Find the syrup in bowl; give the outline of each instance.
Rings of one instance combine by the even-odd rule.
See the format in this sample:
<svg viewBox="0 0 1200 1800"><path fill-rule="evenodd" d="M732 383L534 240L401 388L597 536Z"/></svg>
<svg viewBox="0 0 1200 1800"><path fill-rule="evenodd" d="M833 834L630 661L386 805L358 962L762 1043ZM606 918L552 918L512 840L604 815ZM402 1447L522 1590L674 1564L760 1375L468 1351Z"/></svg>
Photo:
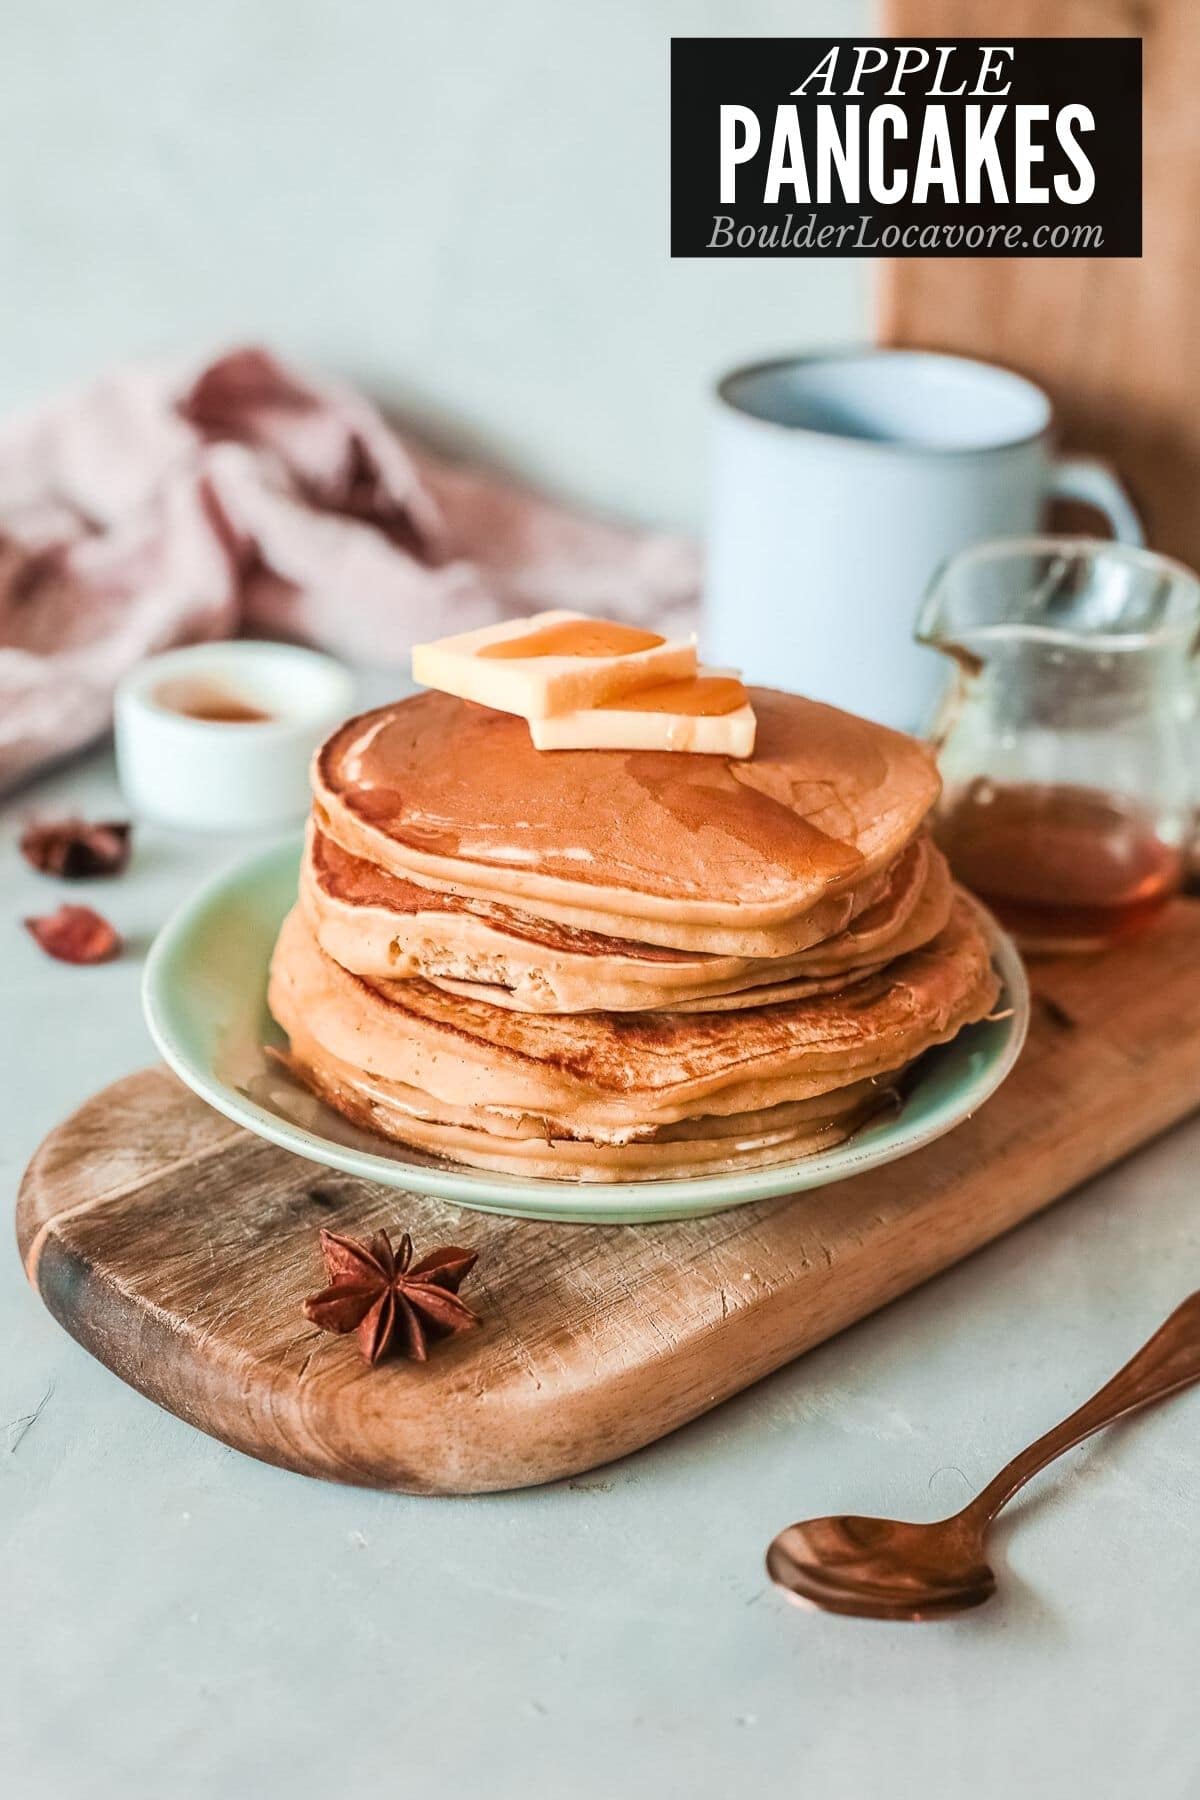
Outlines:
<svg viewBox="0 0 1200 1800"><path fill-rule="evenodd" d="M187 718L207 723L234 724L259 724L271 722L276 715L231 687L212 677L193 676L170 679L163 682L153 691L152 698L159 707Z"/></svg>

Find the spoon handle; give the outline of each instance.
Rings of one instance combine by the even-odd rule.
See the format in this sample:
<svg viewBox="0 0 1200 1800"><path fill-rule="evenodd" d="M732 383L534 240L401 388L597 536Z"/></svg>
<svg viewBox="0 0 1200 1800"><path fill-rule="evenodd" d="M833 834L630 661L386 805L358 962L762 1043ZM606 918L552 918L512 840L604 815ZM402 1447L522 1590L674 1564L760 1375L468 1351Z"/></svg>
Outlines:
<svg viewBox="0 0 1200 1800"><path fill-rule="evenodd" d="M992 1518L1029 1479L1057 1457L1117 1419L1200 1380L1200 1291L1186 1299L1122 1368L1083 1405L1010 1461L964 1511L981 1524Z"/></svg>

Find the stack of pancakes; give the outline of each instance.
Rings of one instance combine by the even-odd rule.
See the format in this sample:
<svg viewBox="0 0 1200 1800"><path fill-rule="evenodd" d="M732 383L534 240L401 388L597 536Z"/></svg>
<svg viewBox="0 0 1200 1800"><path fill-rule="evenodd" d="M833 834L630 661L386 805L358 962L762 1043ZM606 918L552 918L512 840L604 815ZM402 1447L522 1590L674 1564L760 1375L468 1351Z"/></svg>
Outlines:
<svg viewBox="0 0 1200 1800"><path fill-rule="evenodd" d="M313 759L314 804L297 905L282 927L271 970L270 1010L289 1035L293 1068L312 1089L356 1123L425 1152L489 1170L594 1181L709 1173L785 1162L840 1142L893 1099L910 1063L992 1009L998 990L979 909L955 885L923 827L939 790L930 754L914 741L823 705L771 690L753 690L759 737L749 760L668 752L533 750L525 720L430 691L347 722Z"/></svg>

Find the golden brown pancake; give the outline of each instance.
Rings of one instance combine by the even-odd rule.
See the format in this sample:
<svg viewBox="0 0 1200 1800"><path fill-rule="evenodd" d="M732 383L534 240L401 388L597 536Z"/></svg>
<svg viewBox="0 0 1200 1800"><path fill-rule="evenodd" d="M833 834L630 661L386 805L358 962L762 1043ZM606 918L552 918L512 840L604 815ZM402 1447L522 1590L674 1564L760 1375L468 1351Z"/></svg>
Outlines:
<svg viewBox="0 0 1200 1800"><path fill-rule="evenodd" d="M777 926L738 929L680 924L670 926L612 915L577 914L575 923L560 918L563 908L542 916L497 900L398 876L345 849L324 830L315 810L313 828L327 865L335 853L363 873L348 885L341 871L331 886L322 875L322 928L336 930L336 912L344 902L361 908L349 923L353 933L339 933L340 943L352 961L367 954L389 967L394 943L401 954L425 958L441 956L447 944L478 948L481 922L491 922L500 932L493 949L506 937L526 939L540 959L540 947L635 958L643 963L652 955L664 971L672 964L724 956L744 961L793 955L836 936L864 911L886 897L894 878L895 864L864 879L853 888L817 902L806 914ZM377 910L399 912L398 922L370 915ZM385 974L389 969L380 966L360 971ZM644 931L645 940L626 934ZM308 898L318 898L315 884Z"/></svg>
<svg viewBox="0 0 1200 1800"><path fill-rule="evenodd" d="M753 934L792 924L832 896L843 895L897 860L937 798L939 782L930 752L913 740L818 703L764 688L751 692L758 719L756 754L748 761L667 752L535 751L525 721L430 691L350 721L321 746L312 766L316 815L323 831L351 853L416 883L501 902L584 930L684 948L752 955L764 953ZM805 946L781 940L766 950L782 954Z"/></svg>
<svg viewBox="0 0 1200 1800"><path fill-rule="evenodd" d="M896 1070L991 1010L998 988L978 907L959 894L946 927L933 941L844 992L727 1014L639 1013L530 1016L446 992L425 981L379 982L352 975L322 953L299 907L285 920L273 960L269 996L271 1011L318 1074L322 1054L368 1077L417 1089L444 1104L568 1119L577 1135L634 1131L708 1114L734 1114L812 1097Z"/></svg>
<svg viewBox="0 0 1200 1800"><path fill-rule="evenodd" d="M386 1084L366 1081L320 1055L312 1064L295 1057L291 1066L297 1078L356 1125L430 1155L518 1177L558 1178L588 1183L679 1178L770 1166L836 1146L895 1101L893 1088L868 1082L812 1101L729 1116L705 1117L618 1142L592 1142L542 1119L507 1120L484 1109L459 1109L459 1118L439 1119L436 1103L407 1089L398 1089L401 1099L393 1099Z"/></svg>
<svg viewBox="0 0 1200 1800"><path fill-rule="evenodd" d="M947 924L952 908L954 887L944 857L930 845L923 885L897 924L895 909L881 903L863 915L862 924L885 913L891 916L886 934L879 925L860 934L854 925L837 937L791 958L745 960L739 974L661 988L657 1000L647 984L631 1004L619 1006L609 999L603 1010L666 1010L684 1013L734 1011L837 992L881 971L889 961L931 941ZM493 984L430 976L436 986L473 998L530 1012L596 1010L582 1003L573 1007L552 1004L535 992L532 1005L523 993L511 994ZM712 958L714 969L736 964L736 959ZM585 1000L587 987L580 987L580 1000Z"/></svg>
<svg viewBox="0 0 1200 1800"><path fill-rule="evenodd" d="M730 1115L700 1115L666 1124L584 1125L571 1116L445 1101L412 1086L365 1073L326 1052L300 1024L296 1028L290 1053L278 1059L306 1084L332 1098L340 1110L357 1123L380 1130L379 1120L416 1121L426 1126L478 1129L498 1138L530 1143L571 1142L619 1147L642 1143L662 1143L766 1133L816 1126L821 1129L895 1092L890 1084L866 1079L820 1095Z"/></svg>
<svg viewBox="0 0 1200 1800"><path fill-rule="evenodd" d="M405 1140L429 1154L439 1155L470 1166L514 1176L572 1180L585 1183L679 1179L773 1166L836 1147L856 1132L873 1114L869 1109L822 1126L800 1127L774 1133L753 1133L740 1137L690 1141L684 1144L655 1142L613 1146L554 1140L536 1145L526 1142L515 1145L467 1127L446 1127L423 1124L408 1131Z"/></svg>
<svg viewBox="0 0 1200 1800"><path fill-rule="evenodd" d="M672 1007L794 978L827 979L868 967L929 941L945 924L950 908L950 878L941 855L923 838L911 845L886 874L853 895L858 912L844 930L791 957L769 959L706 956L576 931L502 906L419 887L349 855L320 832L310 829L300 881L300 902L323 950L354 974L388 978L420 976L481 999L527 1011L627 1010Z"/></svg>

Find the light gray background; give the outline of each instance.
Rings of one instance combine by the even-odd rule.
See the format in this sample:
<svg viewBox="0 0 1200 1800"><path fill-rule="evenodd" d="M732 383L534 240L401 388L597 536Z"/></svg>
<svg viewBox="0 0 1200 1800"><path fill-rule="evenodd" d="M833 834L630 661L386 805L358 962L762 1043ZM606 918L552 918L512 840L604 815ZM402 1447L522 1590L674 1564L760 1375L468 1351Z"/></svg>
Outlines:
<svg viewBox="0 0 1200 1800"><path fill-rule="evenodd" d="M997 1550L1007 1566L1001 1597L973 1618L935 1628L873 1626L795 1614L763 1583L761 1552L787 1519L835 1507L928 1516L954 1508L1012 1451L1095 1386L1198 1279L1197 1127L1191 1126L1006 1241L660 1446L580 1481L532 1493L453 1503L394 1498L308 1483L225 1451L124 1388L65 1338L26 1289L12 1251L0 1258L0 1785L11 1800L329 1800L329 1796L486 1793L500 1800L661 1796L1045 1800L1193 1800L1200 1791L1195 1705L1200 1394L1193 1393L1084 1450L1015 1509ZM670 264L666 256L666 37L673 32L855 30L861 4L657 5L635 0L457 0L421 7L395 0L146 0L44 0L5 10L0 118L0 405L31 399L116 355L251 332L363 378L581 497L648 517L696 523L703 499L703 384L738 356L862 334L866 270L851 263ZM141 951L168 911L232 847L142 832L133 872L103 900L131 942L121 963L75 971L42 959L17 922L62 896L18 862L15 827L27 804L108 809L117 802L103 757L6 810L0 823L0 1189L6 1206L38 1138L92 1090L150 1059L136 998Z"/></svg>
<svg viewBox="0 0 1200 1800"><path fill-rule="evenodd" d="M740 359L867 334L867 265L857 261L670 261L668 256L668 39L673 35L854 33L869 17L863 0L425 0L40 0L6 8L0 28L0 342L0 409L145 349L201 347L255 333L288 352L338 369L552 488L635 517L697 528L704 506L706 395L714 374Z"/></svg>

